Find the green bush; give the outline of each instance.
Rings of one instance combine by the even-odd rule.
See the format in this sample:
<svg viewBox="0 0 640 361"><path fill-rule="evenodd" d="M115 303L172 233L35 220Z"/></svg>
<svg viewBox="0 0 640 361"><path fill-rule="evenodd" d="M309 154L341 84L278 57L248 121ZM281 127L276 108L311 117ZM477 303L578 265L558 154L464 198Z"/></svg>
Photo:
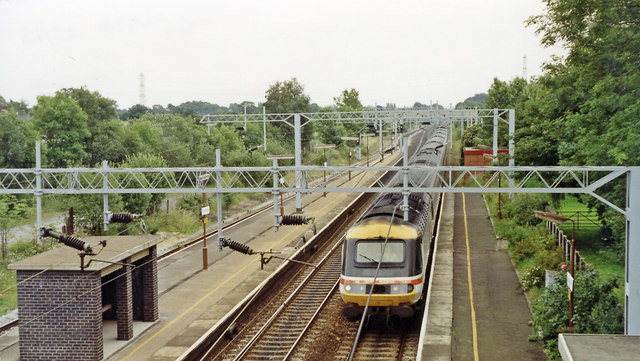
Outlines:
<svg viewBox="0 0 640 361"><path fill-rule="evenodd" d="M569 304L566 282L566 273L562 272L555 277L555 284L545 289L541 296L533 302L535 331L540 333L540 338L545 347L545 352L551 361L559 359L557 348L557 337L559 332L596 333L622 333L623 329L624 312L622 305L618 303L612 291L617 285L617 280L602 280L594 270L590 268L585 270L576 272L575 280L573 329L567 329Z"/></svg>
<svg viewBox="0 0 640 361"><path fill-rule="evenodd" d="M533 225L541 222L534 216L534 212L537 211L544 210L545 206L549 204L551 200L548 196L544 195L516 194L511 201L503 203L502 212L505 217L512 219L519 225Z"/></svg>
<svg viewBox="0 0 640 361"><path fill-rule="evenodd" d="M522 275L522 283L525 290L528 290L535 287L540 287L544 286L545 276L545 269L539 265L535 265L527 269Z"/></svg>

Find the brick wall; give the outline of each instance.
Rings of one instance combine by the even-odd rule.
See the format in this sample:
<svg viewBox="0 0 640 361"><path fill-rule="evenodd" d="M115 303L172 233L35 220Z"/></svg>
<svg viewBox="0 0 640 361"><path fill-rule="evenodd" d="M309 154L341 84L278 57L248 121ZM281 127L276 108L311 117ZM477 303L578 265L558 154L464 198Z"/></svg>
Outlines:
<svg viewBox="0 0 640 361"><path fill-rule="evenodd" d="M131 266L125 266L118 271L118 278L115 279L116 285L116 304L117 326L117 340L130 340L133 336L133 303L132 280ZM122 261L126 264L130 263L131 258L127 258Z"/></svg>
<svg viewBox="0 0 640 361"><path fill-rule="evenodd" d="M24 281L38 272L18 270L17 281L22 283L18 287L18 303L20 323L19 332L21 361L40 360L103 360L103 339L101 305L101 277L99 272L65 271L48 271L29 280Z"/></svg>
<svg viewBox="0 0 640 361"><path fill-rule="evenodd" d="M157 256L157 250L155 245L149 248L149 255L140 260L143 263L147 263L141 267L142 271L142 301L143 315L142 320L146 322L155 322L158 318L158 290L157 267L157 262L155 259ZM147 262L152 259L154 261Z"/></svg>

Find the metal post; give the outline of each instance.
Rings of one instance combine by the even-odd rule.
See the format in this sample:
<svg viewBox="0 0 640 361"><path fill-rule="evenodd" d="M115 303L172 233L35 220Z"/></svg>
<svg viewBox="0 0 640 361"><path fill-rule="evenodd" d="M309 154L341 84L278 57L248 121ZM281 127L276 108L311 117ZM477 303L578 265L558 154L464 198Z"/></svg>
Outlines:
<svg viewBox="0 0 640 361"><path fill-rule="evenodd" d="M402 208L403 212L403 217L404 221L408 221L408 208L409 210L408 201L409 192L408 187L408 174L409 170L408 165L408 142L404 142L403 151L403 204Z"/></svg>
<svg viewBox="0 0 640 361"><path fill-rule="evenodd" d="M266 153L267 147L266 149L267 144L266 135L266 108L267 107L263 106L263 149Z"/></svg>
<svg viewBox="0 0 640 361"><path fill-rule="evenodd" d="M221 190L222 186L221 182L222 180L220 169L216 173L216 186L217 190L216 194L217 206L217 215L216 213L217 220L218 232L219 248L222 248L224 240L222 226L223 228L222 203L222 194ZM216 166L218 169L222 167L221 158L221 153L220 149L216 149ZM205 247L206 245L206 238L205 240Z"/></svg>
<svg viewBox="0 0 640 361"><path fill-rule="evenodd" d="M515 141L514 137L515 131L515 110L510 108L509 113L509 166L512 167L515 165ZM514 175L512 171L509 174L509 188L513 189L515 186ZM512 197L512 194L509 195Z"/></svg>
<svg viewBox="0 0 640 361"><path fill-rule="evenodd" d="M323 187L326 188L326 170L323 170ZM323 166L326 167L327 165L326 148L324 148L324 161ZM326 192L324 192L323 195L323 197L326 197Z"/></svg>
<svg viewBox="0 0 640 361"><path fill-rule="evenodd" d="M296 168L301 167L301 151L301 121L300 114L294 114L294 120L295 142L295 164ZM301 213L302 211L302 193L300 192L302 180L301 178L302 174L300 170L295 170L295 183L297 192L296 193L296 212Z"/></svg>
<svg viewBox="0 0 640 361"><path fill-rule="evenodd" d="M283 211L278 212L278 200L279 188L278 170L277 172L278 164L278 160L274 158L273 161L273 191L272 191L274 198L274 228L277 233L279 226L279 217Z"/></svg>
<svg viewBox="0 0 640 361"><path fill-rule="evenodd" d="M640 334L640 268L630 262L637 262L640 256L640 167L632 167L627 174L627 197L626 220L626 240L625 275L625 334L630 335L636 335Z"/></svg>
<svg viewBox="0 0 640 361"><path fill-rule="evenodd" d="M369 136L364 137L366 138L366 142L367 154L367 167L369 167L369 147L368 142Z"/></svg>
<svg viewBox="0 0 640 361"><path fill-rule="evenodd" d="M384 154L383 135L383 123L381 118L379 121L379 131L380 143L380 147L381 161L384 161Z"/></svg>
<svg viewBox="0 0 640 361"><path fill-rule="evenodd" d="M208 253L206 241L207 241L206 225L208 217L204 214L202 215L203 233L203 270L207 270L208 268ZM204 191L204 181L202 181L203 190L202 199L202 207L203 209L206 205L206 194ZM221 198L220 197L220 193L217 194L217 199ZM219 218L218 222L220 225L220 220ZM220 233L219 235L219 241L220 239Z"/></svg>
<svg viewBox="0 0 640 361"><path fill-rule="evenodd" d="M493 156L497 158L498 152L498 109L494 108L493 111L494 112L493 119Z"/></svg>
<svg viewBox="0 0 640 361"><path fill-rule="evenodd" d="M449 148L452 149L453 149L453 120L450 114L449 117L450 128L449 135Z"/></svg>
<svg viewBox="0 0 640 361"><path fill-rule="evenodd" d="M36 140L35 144L36 150L35 149L36 162L35 166L36 184L36 188L35 192L36 198L36 215L37 219L36 224L37 228L36 232L36 236L37 244L42 244L41 234L40 231L42 227L42 181L41 158L41 149L40 142Z"/></svg>
<svg viewBox="0 0 640 361"><path fill-rule="evenodd" d="M465 125L465 117L466 111L463 110L463 112L460 123L461 125L461 140L464 133Z"/></svg>
<svg viewBox="0 0 640 361"><path fill-rule="evenodd" d="M573 280L575 280L575 223L572 219L568 219L572 222L572 236L571 243L570 266L570 273ZM572 329L573 325L574 298L575 281L571 290L570 291L569 319L569 328Z"/></svg>
<svg viewBox="0 0 640 361"><path fill-rule="evenodd" d="M108 163L105 159L102 162L102 167L105 171L103 173L103 189L106 193L103 193L103 229L105 232L109 230L109 201L108 192L107 194L108 186L108 175L106 171L108 168Z"/></svg>

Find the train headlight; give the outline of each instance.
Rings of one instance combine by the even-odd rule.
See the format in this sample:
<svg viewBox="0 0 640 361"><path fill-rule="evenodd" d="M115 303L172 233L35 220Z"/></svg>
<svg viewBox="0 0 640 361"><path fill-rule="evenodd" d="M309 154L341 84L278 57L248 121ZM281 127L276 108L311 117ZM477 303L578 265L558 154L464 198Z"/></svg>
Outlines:
<svg viewBox="0 0 640 361"><path fill-rule="evenodd" d="M365 294L366 292L366 286L362 284L345 284L344 288L344 292L355 294Z"/></svg>
<svg viewBox="0 0 640 361"><path fill-rule="evenodd" d="M390 286L390 293L393 294L407 294L412 292L414 288L413 284L394 284Z"/></svg>

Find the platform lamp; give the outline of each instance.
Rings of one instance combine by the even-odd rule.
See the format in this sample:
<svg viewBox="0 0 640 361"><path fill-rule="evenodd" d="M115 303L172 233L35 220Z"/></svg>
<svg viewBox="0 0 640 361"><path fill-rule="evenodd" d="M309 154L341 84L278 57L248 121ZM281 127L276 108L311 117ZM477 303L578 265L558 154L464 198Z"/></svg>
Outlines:
<svg viewBox="0 0 640 361"><path fill-rule="evenodd" d="M367 141L366 139L367 158L367 167L369 167L369 148L368 141L369 137L375 136L375 134L371 133L363 133L362 132L361 137L366 137Z"/></svg>
<svg viewBox="0 0 640 361"><path fill-rule="evenodd" d="M275 160L275 165L279 167L279 162L280 160L291 159L295 159L295 155L269 155L265 157L270 160ZM284 193L280 192L280 214L282 218L284 215L283 194ZM284 182L284 178L280 178L280 183L283 184Z"/></svg>
<svg viewBox="0 0 640 361"><path fill-rule="evenodd" d="M341 140L347 141L356 141L356 142L360 139L357 137L341 137ZM351 159L352 155L351 148L349 145L348 164L350 168L351 165ZM351 171L349 168L348 175L349 181L351 181Z"/></svg>
<svg viewBox="0 0 640 361"><path fill-rule="evenodd" d="M574 289L573 282L574 278L575 256L575 222L571 218L563 217L559 215L553 213L540 211L535 211L534 213L537 218L553 223L557 225L561 224L567 221L572 221L572 236L571 240L570 263L570 275L571 277L567 279L567 284L570 290L569 293L570 304L569 307L569 328L571 329L573 326L572 318L573 320L573 307Z"/></svg>
<svg viewBox="0 0 640 361"><path fill-rule="evenodd" d="M318 144L313 146L316 149L323 149L324 151L324 166L326 167L328 164L326 153L326 150L329 149L335 148L337 146L334 144ZM326 170L323 170L323 180L324 186L326 189ZM326 192L324 192L322 197L326 197Z"/></svg>

